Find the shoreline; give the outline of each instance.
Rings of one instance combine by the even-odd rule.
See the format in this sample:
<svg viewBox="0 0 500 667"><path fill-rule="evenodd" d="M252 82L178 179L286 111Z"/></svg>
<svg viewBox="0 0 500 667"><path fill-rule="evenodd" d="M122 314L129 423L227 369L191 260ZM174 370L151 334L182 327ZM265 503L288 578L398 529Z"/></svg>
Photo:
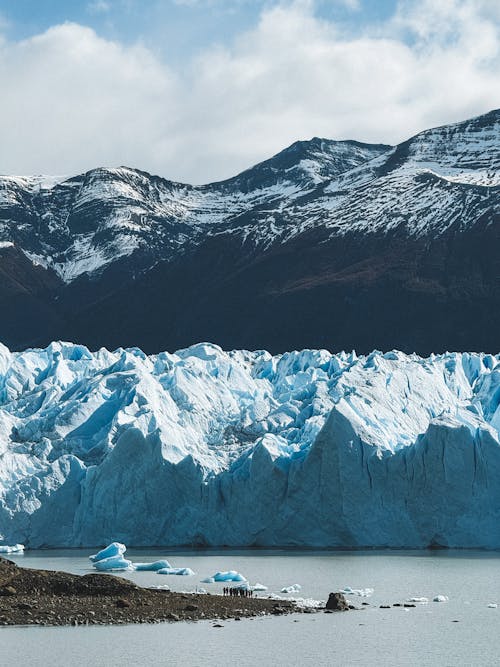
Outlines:
<svg viewBox="0 0 500 667"><path fill-rule="evenodd" d="M225 596L206 593L180 593L159 589L143 588L128 580L112 574L95 573L79 575L53 570L37 570L24 568L7 559L0 557L0 626L62 626L127 624L208 620L214 621L296 613L315 613L317 610L303 609L292 601L255 597Z"/></svg>
<svg viewBox="0 0 500 667"><path fill-rule="evenodd" d="M281 551L307 554L316 553L352 553L353 555L367 553L379 553L385 555L409 552L409 553L420 552L428 553L463 554L468 555L472 552L496 555L500 553L500 546L495 547L473 546L443 546L439 545L431 546L331 546L291 545L242 545L238 546L226 545L211 545L207 546L194 544L176 545L163 544L155 545L135 545L127 543L127 551L147 551L148 553L167 550L173 553L206 553L261 552L268 552L277 553ZM24 553L0 553L0 557L20 556L34 552L71 551L97 551L103 548L103 543L95 545L61 546L25 546Z"/></svg>

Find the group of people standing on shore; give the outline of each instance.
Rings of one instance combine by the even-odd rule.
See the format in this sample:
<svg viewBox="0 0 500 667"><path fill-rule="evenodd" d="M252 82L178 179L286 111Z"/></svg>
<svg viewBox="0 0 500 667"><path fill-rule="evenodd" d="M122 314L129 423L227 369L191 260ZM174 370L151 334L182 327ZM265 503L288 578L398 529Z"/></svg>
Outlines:
<svg viewBox="0 0 500 667"><path fill-rule="evenodd" d="M226 596L252 597L253 597L253 592L252 590L236 587L223 587L223 595Z"/></svg>

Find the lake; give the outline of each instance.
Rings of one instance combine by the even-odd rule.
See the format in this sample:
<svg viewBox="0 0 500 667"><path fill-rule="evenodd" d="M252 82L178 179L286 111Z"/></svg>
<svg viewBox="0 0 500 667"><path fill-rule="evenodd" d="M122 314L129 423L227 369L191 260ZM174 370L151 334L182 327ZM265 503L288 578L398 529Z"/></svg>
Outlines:
<svg viewBox="0 0 500 667"><path fill-rule="evenodd" d="M214 628L211 622L116 626L108 627L0 628L0 664L68 666L73 665L111 666L116 665L256 665L330 665L338 662L347 665L498 665L500 661L499 641L500 609L487 607L493 603L500 603L500 555L496 552L454 551L337 551L129 549L126 556L137 562L167 558L174 567L191 567L197 574L191 577L164 576L149 572L122 573L144 586L167 585L173 590L192 591L202 587L211 592L220 592L223 584L205 585L200 580L219 570L233 569L243 573L253 584L258 582L268 586L268 593L279 593L283 587L298 583L302 591L295 596L311 600L325 600L330 592L349 586L354 589L374 588L374 594L368 598L348 596L357 606L369 601L370 606L358 612L288 616L223 622L223 628ZM80 574L91 571L87 550L39 550L12 559L26 567L58 569ZM379 609L379 605L405 601L412 597L427 597L430 601L412 608ZM431 602L435 595L449 596L448 603Z"/></svg>

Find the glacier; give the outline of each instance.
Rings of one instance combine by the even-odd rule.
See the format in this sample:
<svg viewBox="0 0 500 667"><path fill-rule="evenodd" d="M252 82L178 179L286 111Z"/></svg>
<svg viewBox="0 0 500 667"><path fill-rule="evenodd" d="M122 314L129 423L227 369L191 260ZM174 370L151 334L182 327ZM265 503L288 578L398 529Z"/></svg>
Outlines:
<svg viewBox="0 0 500 667"><path fill-rule="evenodd" d="M325 350L301 350L273 356L265 351L226 351L205 342L176 352L146 356L139 348L91 351L82 345L54 341L48 348L13 352L0 345L0 543L42 547L94 547L115 541L136 546L198 545L344 547L500 547L500 355L480 353L450 353L423 358L395 351L358 356L355 352L333 354Z"/></svg>

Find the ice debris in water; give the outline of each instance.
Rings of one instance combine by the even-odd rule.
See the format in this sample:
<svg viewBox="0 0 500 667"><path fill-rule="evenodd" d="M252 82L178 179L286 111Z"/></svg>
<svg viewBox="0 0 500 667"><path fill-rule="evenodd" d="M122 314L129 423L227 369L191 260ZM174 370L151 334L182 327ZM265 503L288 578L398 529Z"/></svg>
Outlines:
<svg viewBox="0 0 500 667"><path fill-rule="evenodd" d="M323 608L327 602L324 600L317 600L312 598L292 597L284 597L277 594L270 594L269 598L276 601L285 600L294 602L298 607L305 608Z"/></svg>
<svg viewBox="0 0 500 667"><path fill-rule="evenodd" d="M0 546L0 553L6 554L23 553L25 548L23 544L18 544L14 545L6 545Z"/></svg>
<svg viewBox="0 0 500 667"><path fill-rule="evenodd" d="M300 592L301 588L301 584L294 584L287 587L285 587L281 589L281 593L291 594L292 593Z"/></svg>
<svg viewBox="0 0 500 667"><path fill-rule="evenodd" d="M246 578L240 573L236 571L224 571L220 572L216 572L212 577L215 582L247 582Z"/></svg>
<svg viewBox="0 0 500 667"><path fill-rule="evenodd" d="M353 595L361 597L371 597L374 592L374 588L354 589L348 586L347 586L339 592L345 595Z"/></svg>
<svg viewBox="0 0 500 667"><path fill-rule="evenodd" d="M415 596L410 598L409 597L409 602L412 602L420 604L428 604L429 600L427 597L421 597Z"/></svg>
<svg viewBox="0 0 500 667"><path fill-rule="evenodd" d="M98 571L125 570L133 570L132 561L126 559L121 555L116 555L96 561L93 565Z"/></svg>
<svg viewBox="0 0 500 667"><path fill-rule="evenodd" d="M244 583L240 583L233 587L233 588L240 589L248 591L257 592L267 591L268 589L267 587L262 584L258 583L253 586L247 581L242 582Z"/></svg>
<svg viewBox="0 0 500 667"><path fill-rule="evenodd" d="M267 591L268 589L269 588L260 583L256 583L252 588L253 591Z"/></svg>
<svg viewBox="0 0 500 667"><path fill-rule="evenodd" d="M203 579L202 578L201 583L203 583L211 584L215 583L215 579L212 577L207 577Z"/></svg>
<svg viewBox="0 0 500 667"><path fill-rule="evenodd" d="M488 608L497 608L498 606L498 604L496 603L490 603L489 605L488 603Z"/></svg>
<svg viewBox="0 0 500 667"><path fill-rule="evenodd" d="M449 601L449 597L448 596L439 594L433 597L433 602L435 602L444 603Z"/></svg>
<svg viewBox="0 0 500 667"><path fill-rule="evenodd" d="M249 582L245 581L242 583L240 583L235 586L231 587L235 589L248 591L251 590L251 586L250 586Z"/></svg>
<svg viewBox="0 0 500 667"><path fill-rule="evenodd" d="M126 550L126 546L124 544L117 542L113 542L103 549L96 554L89 556L89 558L93 563L112 557L119 556L123 556Z"/></svg>
<svg viewBox="0 0 500 667"><path fill-rule="evenodd" d="M195 572L191 569L186 567L182 568L166 567L158 570L157 569L157 573L163 575L169 575L190 576L195 575Z"/></svg>
<svg viewBox="0 0 500 667"><path fill-rule="evenodd" d="M166 560L158 560L153 562L147 563L149 562L143 562L133 563L134 569L138 571L157 571L161 569L167 569L171 568L170 563Z"/></svg>

